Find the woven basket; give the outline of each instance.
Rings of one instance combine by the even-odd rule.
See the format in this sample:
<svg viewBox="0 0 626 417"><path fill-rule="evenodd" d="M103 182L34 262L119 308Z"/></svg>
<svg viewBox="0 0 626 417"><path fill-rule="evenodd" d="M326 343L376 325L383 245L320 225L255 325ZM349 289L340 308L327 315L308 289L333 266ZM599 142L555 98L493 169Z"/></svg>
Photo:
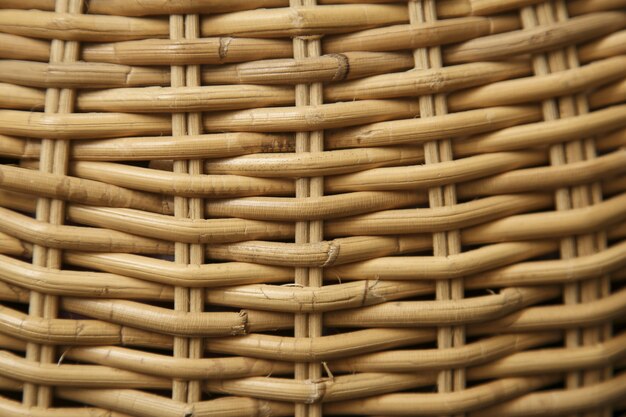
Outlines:
<svg viewBox="0 0 626 417"><path fill-rule="evenodd" d="M0 0L0 416L58 417L441 416L618 415L626 409L626 4L625 0L410 0Z"/></svg>

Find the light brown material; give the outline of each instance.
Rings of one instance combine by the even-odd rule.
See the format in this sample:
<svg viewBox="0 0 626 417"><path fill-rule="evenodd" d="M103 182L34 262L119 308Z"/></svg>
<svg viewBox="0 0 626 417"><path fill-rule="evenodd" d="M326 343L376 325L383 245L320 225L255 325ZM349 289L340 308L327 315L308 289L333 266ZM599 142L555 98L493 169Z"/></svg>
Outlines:
<svg viewBox="0 0 626 417"><path fill-rule="evenodd" d="M579 417L609 417L625 410L626 382L626 105L626 1L613 0L0 0L0 417L202 417L445 416L452 417L565 415Z"/></svg>

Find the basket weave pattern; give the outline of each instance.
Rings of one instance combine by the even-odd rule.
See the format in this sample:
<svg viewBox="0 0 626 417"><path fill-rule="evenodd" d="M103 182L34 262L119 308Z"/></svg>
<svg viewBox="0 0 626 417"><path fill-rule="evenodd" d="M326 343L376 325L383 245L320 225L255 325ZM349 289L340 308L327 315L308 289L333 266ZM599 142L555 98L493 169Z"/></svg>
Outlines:
<svg viewBox="0 0 626 417"><path fill-rule="evenodd" d="M581 415L607 417L626 409L626 161L626 3L622 0L406 0L0 0L0 416L179 417L390 415L469 416Z"/></svg>

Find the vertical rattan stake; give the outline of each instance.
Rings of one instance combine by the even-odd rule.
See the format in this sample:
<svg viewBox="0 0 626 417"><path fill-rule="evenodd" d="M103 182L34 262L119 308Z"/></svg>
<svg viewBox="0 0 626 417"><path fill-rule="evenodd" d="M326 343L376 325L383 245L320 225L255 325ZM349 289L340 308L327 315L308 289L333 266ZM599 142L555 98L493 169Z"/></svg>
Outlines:
<svg viewBox="0 0 626 417"><path fill-rule="evenodd" d="M461 253L461 246L459 229L447 232L433 233L433 244L434 256L449 256ZM453 160L452 146L449 139L424 143L425 164L436 164L441 162ZM408 3L411 22L415 24L437 21L435 2L431 0L415 0ZM447 113L447 106L444 94L423 96L419 97L420 118L426 118ZM440 47L414 49L415 69L441 68L443 65ZM453 328L441 326L438 330L437 344L440 349L445 349L462 346L465 342L465 331L462 325ZM461 299L465 296L462 277L451 280L437 280L436 285L436 300ZM465 389L465 379L464 368L453 371L441 371L438 378L438 388L439 392L459 391ZM455 205L457 200L455 186L451 184L442 187L430 188L428 193L430 207L438 207Z"/></svg>
<svg viewBox="0 0 626 417"><path fill-rule="evenodd" d="M61 141L50 139L42 139L41 144L40 157L40 171L63 175L67 174L70 143L66 141ZM74 108L75 90L51 88L46 90L45 107L45 113L72 113ZM65 223L65 201L55 199L39 198L37 202L36 217L38 221L56 225ZM58 298L53 295L45 295L38 292L31 291L28 315L48 319L55 318L58 313ZM74 41L64 41L54 39L50 49L50 63L67 62L73 62L77 60L79 55L79 43ZM38 245L34 245L32 259L33 265L57 269L61 269L62 259L61 250ZM31 406L50 407L52 399L52 394L49 386L25 384L23 396L24 405ZM27 347L26 358L41 363L55 363L55 349L53 345L40 345L29 343ZM82 13L83 5L83 0L57 0L55 4L56 12Z"/></svg>
<svg viewBox="0 0 626 417"><path fill-rule="evenodd" d="M175 289L175 310L186 312L202 312L204 308L204 291L200 288L177 287ZM198 15L171 15L170 20L170 38L174 40L187 39L196 39L199 34ZM173 113L172 118L172 132L173 136L182 138L188 135L196 135L201 133L202 113ZM174 212L176 217L196 219L204 219L204 214L203 198L188 198L177 196L174 199ZM175 242L175 262L186 265L200 265L204 263L204 245ZM171 87L200 86L200 81L199 65L171 66ZM174 343L174 357L185 358L202 358L204 346L202 338L186 338L176 337ZM200 381L191 381L187 382L174 380L172 398L182 402L196 402L201 400L202 389ZM202 160L174 160L174 172L192 175L202 175L203 169Z"/></svg>
<svg viewBox="0 0 626 417"><path fill-rule="evenodd" d="M556 210L567 210L589 206L602 201L602 192L599 183L555 190ZM588 138L584 140L573 141L551 146L549 151L551 164L558 166L596 158L594 138ZM564 3L560 2L544 2L539 5L524 7L520 13L524 27L533 27L555 23L557 19L566 21L568 17ZM605 277L584 282L564 285L563 297L565 304L577 304L591 301L610 293L609 280ZM578 66L577 52L574 47L533 56L533 68L536 75L543 75ZM577 95L543 101L543 115L545 120L553 120L572 117L589 112L585 95ZM565 238L561 240L561 257L567 259L590 255L606 247L606 238L603 233L594 235L584 235ZM565 343L567 347L575 347L598 343L606 337L610 337L610 326L602 331L595 329L587 329L582 332L577 329L567 330ZM589 384L597 383L602 377L597 371L588 371L583 374L575 372L567 374L567 386L573 389ZM611 410L605 408L603 416L608 416L612 414Z"/></svg>

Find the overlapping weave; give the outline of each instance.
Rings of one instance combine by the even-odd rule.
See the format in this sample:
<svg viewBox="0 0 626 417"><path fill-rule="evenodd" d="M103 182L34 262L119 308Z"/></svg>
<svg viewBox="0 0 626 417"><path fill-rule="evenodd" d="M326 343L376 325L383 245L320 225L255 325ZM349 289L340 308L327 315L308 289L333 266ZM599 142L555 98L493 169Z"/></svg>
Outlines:
<svg viewBox="0 0 626 417"><path fill-rule="evenodd" d="M626 7L624 0L408 0L71 0L0 0L0 416L76 417L387 416L440 416L617 415L626 408Z"/></svg>

